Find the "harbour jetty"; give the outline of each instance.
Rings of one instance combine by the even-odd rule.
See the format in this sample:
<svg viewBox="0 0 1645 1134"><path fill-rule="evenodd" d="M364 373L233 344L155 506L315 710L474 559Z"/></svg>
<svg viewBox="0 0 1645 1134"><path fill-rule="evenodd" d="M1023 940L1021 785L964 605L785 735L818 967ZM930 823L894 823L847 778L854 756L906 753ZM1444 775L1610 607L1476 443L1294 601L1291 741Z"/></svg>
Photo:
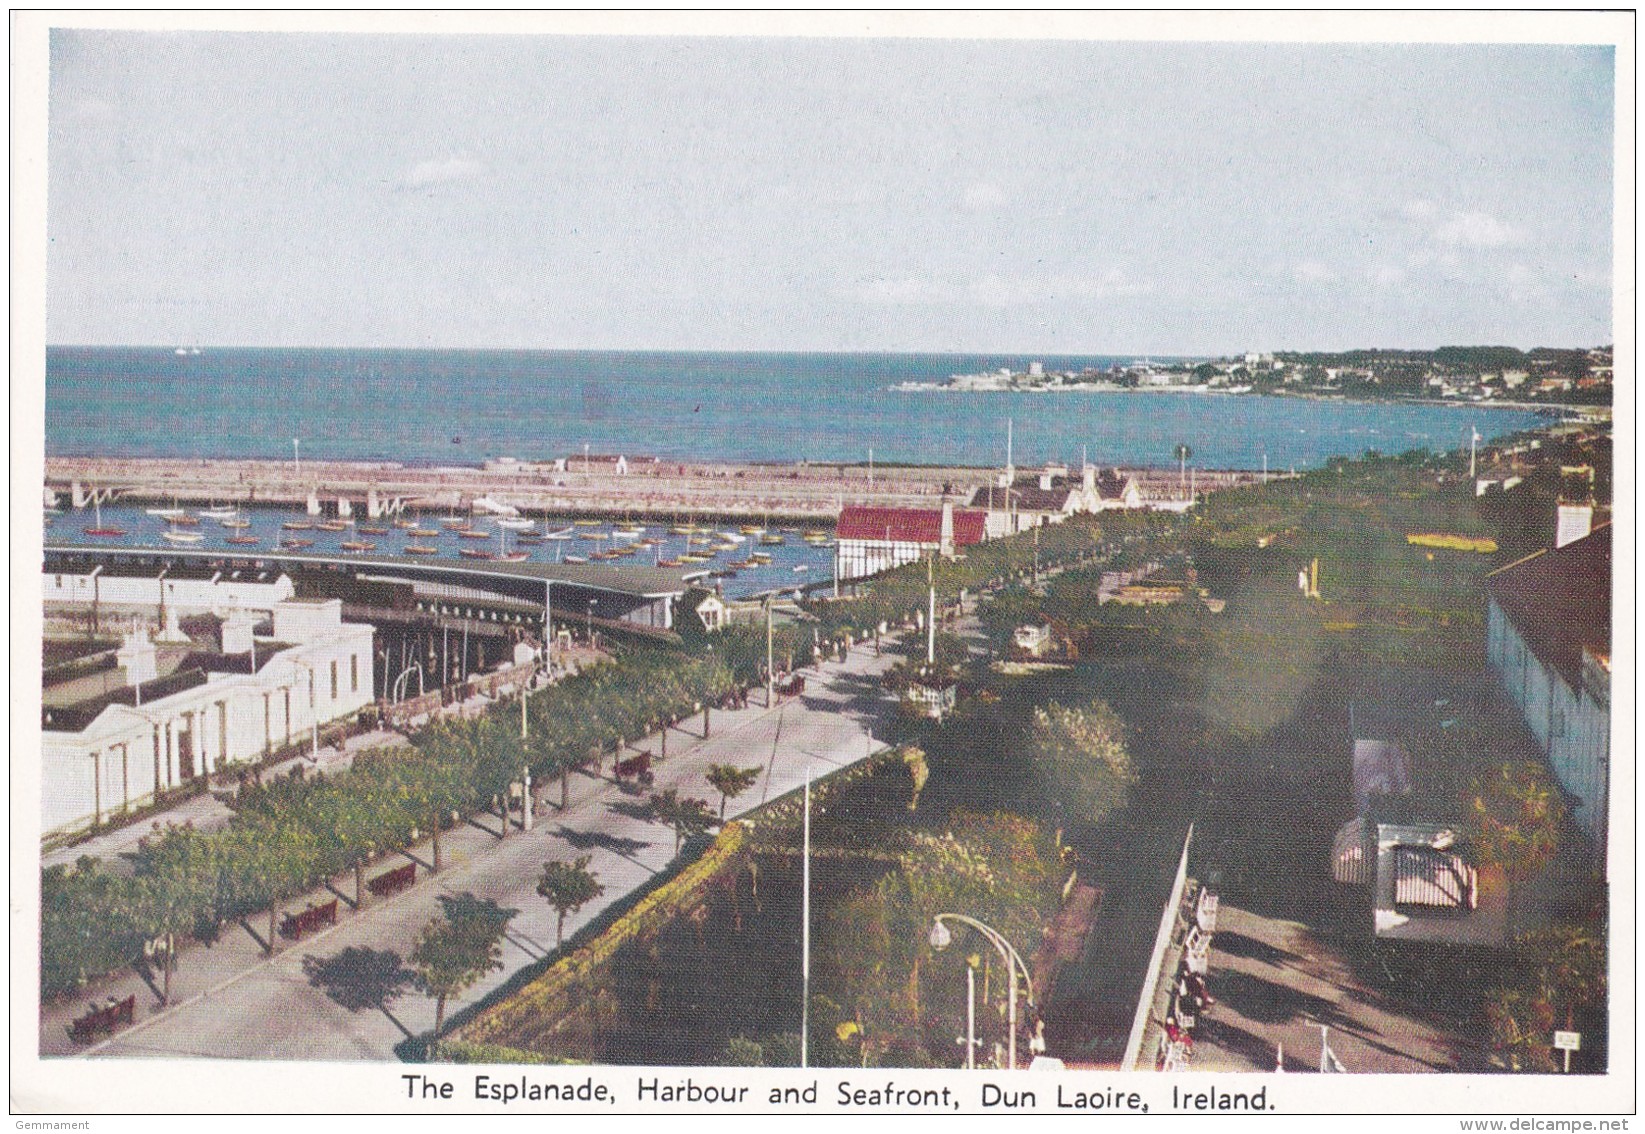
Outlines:
<svg viewBox="0 0 1645 1134"><path fill-rule="evenodd" d="M95 490L107 501L300 507L314 494L363 502L374 499L389 511L469 508L475 500L503 501L527 514L645 518L722 517L765 521L833 521L846 504L930 509L945 498L965 499L999 478L999 469L952 466L876 466L836 463L761 463L622 459L592 455L554 463L499 459L477 466L416 466L387 462L71 457L48 457L45 466L45 487L66 497L76 484ZM1145 495L1167 499L1179 491L1180 469L1130 470ZM1195 472L1195 485L1201 493L1260 479L1258 472L1201 470Z"/></svg>

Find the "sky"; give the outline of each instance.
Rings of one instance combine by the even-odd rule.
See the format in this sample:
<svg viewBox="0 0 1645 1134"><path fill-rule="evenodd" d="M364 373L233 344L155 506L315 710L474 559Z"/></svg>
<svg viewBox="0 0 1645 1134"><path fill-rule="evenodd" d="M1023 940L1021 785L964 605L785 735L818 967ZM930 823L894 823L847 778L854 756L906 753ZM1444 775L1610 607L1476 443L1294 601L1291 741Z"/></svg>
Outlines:
<svg viewBox="0 0 1645 1134"><path fill-rule="evenodd" d="M1265 350L1482 344L1588 346L1611 342L1613 48L1573 46L1385 45L163 33L55 29L49 47L47 341L69 344L1220 354Z"/></svg>

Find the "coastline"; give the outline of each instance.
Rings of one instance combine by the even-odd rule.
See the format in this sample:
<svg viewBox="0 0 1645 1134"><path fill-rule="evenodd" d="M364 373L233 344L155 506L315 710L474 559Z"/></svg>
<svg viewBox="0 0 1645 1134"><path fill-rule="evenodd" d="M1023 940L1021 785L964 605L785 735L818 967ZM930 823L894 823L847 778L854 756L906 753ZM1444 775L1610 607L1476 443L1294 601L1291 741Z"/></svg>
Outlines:
<svg viewBox="0 0 1645 1134"><path fill-rule="evenodd" d="M1611 405L1508 401L1499 399L1476 401L1458 399L1405 397L1397 398L1366 398L1327 393L1278 389L1268 392L1219 388L1199 385L1125 387L1109 384L1071 384L1051 386L1008 385L959 387L940 383L918 383L908 382L885 387L887 391L896 393L979 394L1065 394L1186 395L1268 398L1368 406L1394 406L1411 405L1476 410L1508 410L1533 413L1556 420L1591 414L1607 417L1614 411Z"/></svg>

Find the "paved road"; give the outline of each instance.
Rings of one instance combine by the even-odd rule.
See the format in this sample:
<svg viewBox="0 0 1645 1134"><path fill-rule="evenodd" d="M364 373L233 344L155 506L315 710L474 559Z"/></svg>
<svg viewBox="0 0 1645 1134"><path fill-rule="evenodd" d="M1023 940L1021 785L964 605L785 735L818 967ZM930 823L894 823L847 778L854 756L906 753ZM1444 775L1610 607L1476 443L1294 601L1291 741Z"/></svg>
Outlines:
<svg viewBox="0 0 1645 1134"><path fill-rule="evenodd" d="M265 957L260 939L267 917L228 927L218 943L189 948L179 959L170 1009L159 1010L157 991L133 972L86 989L86 999L138 994L138 1023L84 1052L99 1055L326 1060L391 1060L396 1043L433 1028L434 1002L407 987L385 1007L359 1006L362 990L392 979L420 928L439 913L439 896L470 893L519 909L504 949L505 968L476 987L448 1013L486 994L522 967L546 955L555 945L555 913L533 888L543 861L590 854L606 893L567 921L568 934L666 867L675 855L673 830L639 817L645 796L600 777L573 776L569 808L547 807L531 831L497 839L497 820L485 816L441 839L445 867L439 875L423 877L432 853L426 843L408 852L422 864L415 888L354 913L348 906L352 884L342 886L340 925ZM856 648L845 660L807 671L806 693L762 707L758 691L748 709L713 712L711 737L701 737L702 717L693 717L669 735L669 759L656 767L656 787L719 802L702 775L710 762L767 768L758 785L738 801L743 812L802 784L809 764L817 777L865 758L876 747L871 726L890 705L879 696L877 678L896 658L889 651L876 659L872 646ZM78 1000L41 1010L41 1054L74 1054L65 1028L85 1006ZM657 736L638 743L656 751Z"/></svg>
<svg viewBox="0 0 1645 1134"><path fill-rule="evenodd" d="M1318 1070L1321 1046L1321 1023L1328 1028L1327 1043L1349 1073L1399 1074L1476 1069L1458 1064L1458 1053L1472 1047L1464 1037L1439 1025L1428 1013L1407 1013L1360 981L1333 948L1317 940L1305 926L1248 912L1223 902L1210 957L1209 987L1218 1000L1202 1014L1195 1032L1194 1071L1273 1071L1283 1048L1286 1071Z"/></svg>

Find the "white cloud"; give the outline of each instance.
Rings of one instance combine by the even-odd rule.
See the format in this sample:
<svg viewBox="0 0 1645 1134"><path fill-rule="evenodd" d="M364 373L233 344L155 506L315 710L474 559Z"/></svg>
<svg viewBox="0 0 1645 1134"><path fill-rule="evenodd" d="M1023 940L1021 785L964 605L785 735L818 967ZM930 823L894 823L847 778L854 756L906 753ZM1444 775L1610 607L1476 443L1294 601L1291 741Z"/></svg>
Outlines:
<svg viewBox="0 0 1645 1134"><path fill-rule="evenodd" d="M404 185L417 188L472 179L485 171L484 165L472 159L460 157L451 157L445 159L422 161L411 167L404 177Z"/></svg>
<svg viewBox="0 0 1645 1134"><path fill-rule="evenodd" d="M1459 211L1453 213L1450 219L1435 230L1433 235L1436 240L1446 245L1491 248L1510 246L1524 243L1528 234L1522 229L1485 213L1474 211Z"/></svg>
<svg viewBox="0 0 1645 1134"><path fill-rule="evenodd" d="M1430 220L1438 215L1438 207L1434 202L1424 199L1415 199L1405 203L1401 208L1402 215L1414 220Z"/></svg>
<svg viewBox="0 0 1645 1134"><path fill-rule="evenodd" d="M967 187L963 196L964 205L970 210L983 211L999 207L1009 201L1005 190L996 184L985 182L977 182Z"/></svg>

